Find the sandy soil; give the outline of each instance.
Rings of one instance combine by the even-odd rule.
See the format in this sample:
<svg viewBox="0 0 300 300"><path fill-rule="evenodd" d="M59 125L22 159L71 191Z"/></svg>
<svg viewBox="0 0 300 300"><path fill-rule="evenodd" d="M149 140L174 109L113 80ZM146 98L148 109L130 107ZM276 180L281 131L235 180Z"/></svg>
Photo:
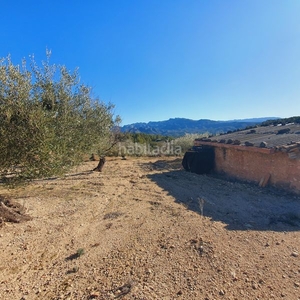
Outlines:
<svg viewBox="0 0 300 300"><path fill-rule="evenodd" d="M180 159L168 158L122 160L117 158L107 160L102 173L89 171L95 167L95 162L87 162L64 178L38 180L25 187L11 190L0 187L0 194L7 196L18 202L32 219L21 223L2 223L0 230L0 299L147 299L300 299L300 197L267 188L263 189L250 184L231 182L216 178L188 173L180 169Z"/></svg>

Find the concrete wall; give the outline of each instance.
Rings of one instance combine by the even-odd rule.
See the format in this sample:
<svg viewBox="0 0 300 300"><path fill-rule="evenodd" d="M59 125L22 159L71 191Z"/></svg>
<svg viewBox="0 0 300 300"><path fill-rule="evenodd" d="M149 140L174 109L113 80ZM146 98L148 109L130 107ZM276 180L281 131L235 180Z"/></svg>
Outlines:
<svg viewBox="0 0 300 300"><path fill-rule="evenodd" d="M243 180L248 180L263 184L270 184L278 187L288 189L300 193L300 159L293 159L289 158L288 154L283 152L267 153L253 151L241 150L236 148L224 147L215 147L215 171L218 173L224 173L232 177Z"/></svg>

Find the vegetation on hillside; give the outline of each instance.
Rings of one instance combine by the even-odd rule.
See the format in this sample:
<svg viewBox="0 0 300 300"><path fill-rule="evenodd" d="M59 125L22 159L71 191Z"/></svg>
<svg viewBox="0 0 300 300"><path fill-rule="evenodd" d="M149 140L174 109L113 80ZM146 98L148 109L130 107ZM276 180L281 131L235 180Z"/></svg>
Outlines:
<svg viewBox="0 0 300 300"><path fill-rule="evenodd" d="M300 116L295 116L293 117L285 118L273 120L269 120L262 123L261 126L268 126L273 125L275 126L280 124L285 125L291 123L300 123Z"/></svg>
<svg viewBox="0 0 300 300"><path fill-rule="evenodd" d="M120 121L119 116L114 119L113 112L114 105L104 103L92 98L90 88L80 82L78 70L71 72L63 65L50 65L50 54L47 50L47 59L39 66L32 57L28 68L25 58L20 65L14 65L10 56L0 59L0 176L2 180L15 180L19 181L65 173L69 168L81 162L83 158L83 154L88 152L91 148L96 149L100 155L108 148L112 141L112 130Z"/></svg>
<svg viewBox="0 0 300 300"><path fill-rule="evenodd" d="M159 144L159 143L163 141L167 141L174 140L174 137L161 135L157 134L137 133L125 132L127 133L120 133L120 140L123 141L129 140L134 143L138 143L143 144L147 143L151 145L151 146L155 146Z"/></svg>
<svg viewBox="0 0 300 300"><path fill-rule="evenodd" d="M120 133L119 143L119 147L115 151L114 155L145 156L160 156L164 155L169 156L178 156L182 155L189 149L193 146L193 143L196 138L206 137L210 134L207 133L203 134L186 134L183 136L178 138L154 134L136 133Z"/></svg>

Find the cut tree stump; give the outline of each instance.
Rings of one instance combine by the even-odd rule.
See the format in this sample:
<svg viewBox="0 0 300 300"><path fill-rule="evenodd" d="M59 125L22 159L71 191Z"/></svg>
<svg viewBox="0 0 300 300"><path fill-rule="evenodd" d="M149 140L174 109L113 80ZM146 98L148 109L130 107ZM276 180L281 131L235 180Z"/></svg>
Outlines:
<svg viewBox="0 0 300 300"><path fill-rule="evenodd" d="M7 222L19 223L25 221L26 221L33 219L29 216L25 214L25 208L21 205L5 197L0 195L0 223Z"/></svg>
<svg viewBox="0 0 300 300"><path fill-rule="evenodd" d="M101 157L97 167L93 169L93 171L102 172L103 167L105 163L105 157Z"/></svg>

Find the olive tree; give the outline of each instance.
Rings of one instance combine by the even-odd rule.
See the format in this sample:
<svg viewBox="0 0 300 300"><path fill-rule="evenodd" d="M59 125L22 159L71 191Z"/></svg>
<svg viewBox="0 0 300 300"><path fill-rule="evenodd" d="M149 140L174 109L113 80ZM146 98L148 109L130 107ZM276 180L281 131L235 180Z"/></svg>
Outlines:
<svg viewBox="0 0 300 300"><path fill-rule="evenodd" d="M84 154L93 149L97 149L99 155L104 154L105 150L110 148L112 143L113 130L120 121L119 117L114 118L113 105L104 103L91 97L91 89L80 82L78 70L71 72L63 65L50 65L50 51L46 51L47 57L39 66L31 56L29 68L25 59L21 65L14 65L10 56L0 59L0 173L1 179L25 180L65 173L69 168L81 162Z"/></svg>

